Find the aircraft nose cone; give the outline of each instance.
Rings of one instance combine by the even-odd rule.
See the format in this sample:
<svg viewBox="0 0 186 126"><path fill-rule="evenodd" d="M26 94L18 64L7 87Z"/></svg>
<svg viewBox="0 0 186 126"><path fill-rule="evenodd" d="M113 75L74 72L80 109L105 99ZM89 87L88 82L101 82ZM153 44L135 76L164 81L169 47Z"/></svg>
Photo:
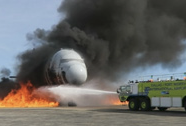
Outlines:
<svg viewBox="0 0 186 126"><path fill-rule="evenodd" d="M74 65L70 66L70 67L68 71L66 76L67 80L70 84L81 84L85 82L87 78L87 71L85 67L86 66L78 65Z"/></svg>

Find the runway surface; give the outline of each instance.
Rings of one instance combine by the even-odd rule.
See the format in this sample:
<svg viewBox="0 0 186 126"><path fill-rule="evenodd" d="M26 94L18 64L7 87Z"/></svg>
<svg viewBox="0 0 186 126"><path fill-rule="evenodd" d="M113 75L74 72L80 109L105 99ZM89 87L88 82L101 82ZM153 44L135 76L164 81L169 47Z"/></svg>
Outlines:
<svg viewBox="0 0 186 126"><path fill-rule="evenodd" d="M129 111L127 106L104 106L100 107L66 107L44 108L0 108L0 126L150 126L167 126L165 125L172 126L185 126L186 124L185 119L186 121L186 113L183 108L176 108L168 109L167 111L163 112L156 110L146 112L142 111Z"/></svg>

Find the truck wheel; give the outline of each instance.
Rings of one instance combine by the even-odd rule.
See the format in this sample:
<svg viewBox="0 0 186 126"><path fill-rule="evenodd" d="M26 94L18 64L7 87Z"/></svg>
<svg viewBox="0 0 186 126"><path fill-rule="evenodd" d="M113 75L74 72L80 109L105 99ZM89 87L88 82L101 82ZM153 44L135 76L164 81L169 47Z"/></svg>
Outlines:
<svg viewBox="0 0 186 126"><path fill-rule="evenodd" d="M184 103L184 108L186 112L186 100Z"/></svg>
<svg viewBox="0 0 186 126"><path fill-rule="evenodd" d="M150 104L149 100L145 99L142 99L140 103L140 107L142 111L149 111L150 109Z"/></svg>
<svg viewBox="0 0 186 126"><path fill-rule="evenodd" d="M129 109L133 111L138 110L139 110L139 104L137 99L130 99L129 102L128 107L129 105Z"/></svg>
<svg viewBox="0 0 186 126"><path fill-rule="evenodd" d="M157 108L161 111L165 111L169 108L165 107L159 107Z"/></svg>

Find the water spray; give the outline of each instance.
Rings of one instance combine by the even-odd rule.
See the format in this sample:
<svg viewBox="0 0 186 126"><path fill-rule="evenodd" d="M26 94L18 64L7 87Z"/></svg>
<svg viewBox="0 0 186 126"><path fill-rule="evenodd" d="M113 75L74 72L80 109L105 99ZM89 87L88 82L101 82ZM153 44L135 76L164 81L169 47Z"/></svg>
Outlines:
<svg viewBox="0 0 186 126"><path fill-rule="evenodd" d="M95 89L91 89L83 87L77 87L66 85L59 85L61 86L56 86L48 87L50 86L44 87L42 87L37 90L43 93L41 94L49 94L57 100L63 106L67 105L70 103L74 103L78 106L95 106L108 105L112 105L113 101L118 100L118 97L116 92L110 91L101 90Z"/></svg>

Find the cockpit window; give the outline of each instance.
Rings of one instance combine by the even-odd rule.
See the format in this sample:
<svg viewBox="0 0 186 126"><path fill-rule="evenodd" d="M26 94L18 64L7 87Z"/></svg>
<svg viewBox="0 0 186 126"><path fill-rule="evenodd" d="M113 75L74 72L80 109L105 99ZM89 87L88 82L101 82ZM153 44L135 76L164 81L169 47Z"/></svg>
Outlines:
<svg viewBox="0 0 186 126"><path fill-rule="evenodd" d="M61 63L72 61L76 61L84 63L82 62L84 62L83 59L61 59L60 62Z"/></svg>

